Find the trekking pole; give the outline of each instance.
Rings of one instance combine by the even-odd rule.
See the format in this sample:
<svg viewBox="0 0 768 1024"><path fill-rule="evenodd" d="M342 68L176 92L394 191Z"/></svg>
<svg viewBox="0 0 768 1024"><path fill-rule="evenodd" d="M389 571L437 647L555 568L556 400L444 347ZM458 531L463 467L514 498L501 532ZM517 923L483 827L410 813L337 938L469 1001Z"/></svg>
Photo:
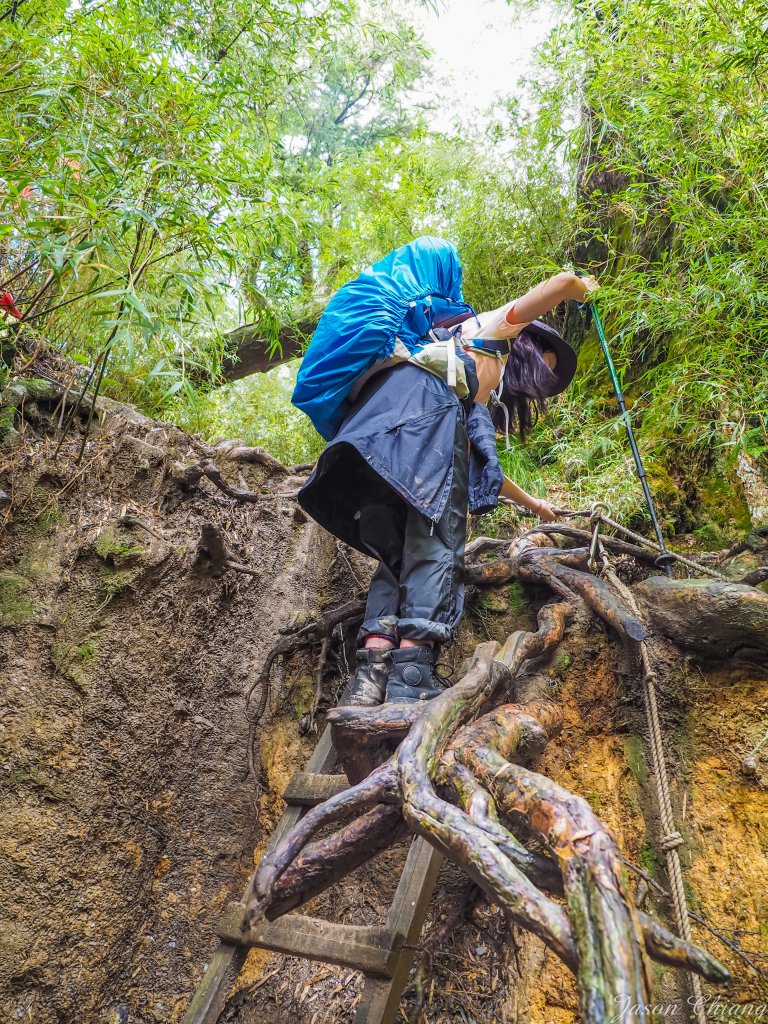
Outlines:
<svg viewBox="0 0 768 1024"><path fill-rule="evenodd" d="M627 434L635 463L637 472L643 491L661 554L655 559L655 564L664 570L667 575L671 577L671 566L675 560L666 547L647 480L642 460L636 443L629 416L614 364L608 347L602 322L594 301L590 300L590 307L597 331L600 343L610 375L615 395Z"/></svg>

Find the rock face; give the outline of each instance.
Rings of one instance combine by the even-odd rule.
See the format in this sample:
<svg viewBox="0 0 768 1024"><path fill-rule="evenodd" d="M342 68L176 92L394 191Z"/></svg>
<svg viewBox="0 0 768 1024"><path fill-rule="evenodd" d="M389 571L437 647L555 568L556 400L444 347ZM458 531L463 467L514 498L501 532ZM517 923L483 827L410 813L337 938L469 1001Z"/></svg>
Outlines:
<svg viewBox="0 0 768 1024"><path fill-rule="evenodd" d="M753 587L713 580L678 580L655 575L632 588L647 614L654 629L680 645L699 652L707 658L732 658L768 666L768 594Z"/></svg>
<svg viewBox="0 0 768 1024"><path fill-rule="evenodd" d="M57 459L49 405L27 403L20 432L0 458L0 489L12 498L0 510L0 778L0 1020L55 1024L148 1024L180 1021L212 951L216 920L228 899L237 898L282 809L279 795L293 770L303 766L315 741L298 728L312 701L317 650L298 653L274 673L275 689L254 750L259 786L247 777L249 729L242 696L282 628L356 595L366 582L368 566L303 517L291 501L266 494L262 503L238 505L204 480L186 490L169 475L168 466L199 461L200 443L174 428L111 406L78 467L79 435L64 444ZM768 760L759 752L755 774L744 777L740 762L767 731L768 677L764 662L737 676L718 661L692 673L681 659L664 674L664 707L675 809L687 838L682 860L700 913L765 964L768 825ZM584 611L548 671L566 726L541 759L540 771L583 796L609 824L627 857L665 883L656 846L654 797L643 755L640 691L614 640ZM415 1022L421 1005L425 1024L471 1019L481 1024L572 1024L579 1006L571 976L537 939L509 928L497 908L472 904L472 889L456 869L446 868L433 901L425 941L433 946L404 997L402 1021ZM349 1024L360 981L353 972L255 951L222 1020L227 1024ZM405 850L391 850L323 896L309 910L352 923L383 921ZM528 596L516 585L470 602L457 649L446 652L455 670L478 642L532 626ZM765 979L697 926L694 938L726 962L738 979L723 1001L760 1004ZM717 616L698 625L691 595L680 618L692 643L722 635L732 595L763 616L766 597L741 599L744 587L721 585L723 604ZM231 557L257 574L216 573L197 550L205 522L220 528ZM272 468L217 459L217 466L233 486L281 490ZM635 587L657 632L672 592L660 578ZM324 701L331 704L346 669L342 647L335 643L324 684ZM665 916L665 905L639 886L645 909ZM470 896L467 913L456 931L446 923ZM672 991L663 971L656 986L660 1002Z"/></svg>

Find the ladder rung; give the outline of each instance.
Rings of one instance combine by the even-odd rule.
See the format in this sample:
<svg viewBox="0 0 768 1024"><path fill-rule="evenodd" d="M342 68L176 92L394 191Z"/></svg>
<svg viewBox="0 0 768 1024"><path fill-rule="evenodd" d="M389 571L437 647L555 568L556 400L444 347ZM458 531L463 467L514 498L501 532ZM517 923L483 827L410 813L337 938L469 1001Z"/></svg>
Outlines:
<svg viewBox="0 0 768 1024"><path fill-rule="evenodd" d="M328 775L309 772L297 772L291 778L283 794L283 799L289 804L296 804L311 806L318 804L348 788L350 784L346 775Z"/></svg>
<svg viewBox="0 0 768 1024"><path fill-rule="evenodd" d="M387 978L391 977L397 964L402 937L390 928L344 925L301 915L288 915L271 922L264 921L246 930L241 930L244 908L242 903L229 903L218 928L219 937L233 945L256 946L283 953L357 969L368 974Z"/></svg>

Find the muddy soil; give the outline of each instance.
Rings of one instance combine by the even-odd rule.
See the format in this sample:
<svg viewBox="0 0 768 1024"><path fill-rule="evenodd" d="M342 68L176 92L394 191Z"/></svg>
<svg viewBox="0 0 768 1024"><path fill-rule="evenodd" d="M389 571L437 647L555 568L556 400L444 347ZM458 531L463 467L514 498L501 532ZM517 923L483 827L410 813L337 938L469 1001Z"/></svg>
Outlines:
<svg viewBox="0 0 768 1024"><path fill-rule="evenodd" d="M215 945L215 921L228 900L237 898L282 809L280 794L291 773L305 764L316 738L300 731L313 702L316 648L297 653L275 677L271 701L257 733L250 774L244 695L282 627L309 619L363 590L371 567L304 517L285 492L285 477L268 466L216 460L232 485L265 492L257 504L239 505L205 480L185 489L172 476L173 464L199 461L200 440L110 403L78 466L79 433L66 440L57 457L50 405L28 403L19 434L0 453L0 487L11 500L0 508L4 528L0 557L0 915L0 1020L55 1024L144 1024L180 1021ZM687 843L682 855L693 907L731 942L749 951L755 969L698 925L695 938L732 967L736 981L720 998L745 1007L768 1002L765 979L756 968L768 968L768 747L752 775L744 775L740 762L768 729L768 673L718 664L698 665L669 650L663 698L676 809ZM638 688L610 637L585 613L573 627L548 669L565 717L564 733L544 753L537 769L586 797L614 831L627 857L663 884L652 786L643 752L643 721ZM559 1024L576 1021L577 998L571 978L539 941L508 926L498 910L476 899L457 869L443 868L423 941L462 903L467 905L464 921L430 953L419 956L401 1007L402 1021ZM361 981L354 972L254 950L224 1013L227 1024L328 1024L351 1020ZM406 852L403 843L316 900L310 911L353 923L382 922ZM478 642L529 626L538 596L513 587L472 596L453 660L456 667ZM216 573L197 549L205 522L222 529L230 557L256 574ZM323 707L335 701L354 638L338 634L323 682ZM664 916L669 908L639 876L632 884L644 906ZM677 994L669 972L658 970L658 993Z"/></svg>
<svg viewBox="0 0 768 1024"><path fill-rule="evenodd" d="M226 900L239 896L252 863L253 850L275 823L281 786L309 754L313 740L299 737L298 719L307 709L307 680L295 673L293 693L275 704L274 720L262 738L265 769L257 781L248 775L248 734L243 695L281 628L358 590L349 554L340 559L335 542L301 514L292 501L267 497L257 505L239 506L206 483L186 493L167 476L169 461L196 462L195 442L176 429L113 407L88 446L82 466L74 466L81 435L74 435L54 458L55 441L44 423L36 430L28 421L20 439L0 456L5 471L0 485L14 500L6 513L0 567L0 785L2 789L2 940L0 944L0 1020L48 1022L166 1021L179 1019L213 945L212 926ZM196 556L203 522L222 528L232 557L254 569L255 577L229 572L217 579ZM224 473L256 489L270 479L263 467L220 464Z"/></svg>

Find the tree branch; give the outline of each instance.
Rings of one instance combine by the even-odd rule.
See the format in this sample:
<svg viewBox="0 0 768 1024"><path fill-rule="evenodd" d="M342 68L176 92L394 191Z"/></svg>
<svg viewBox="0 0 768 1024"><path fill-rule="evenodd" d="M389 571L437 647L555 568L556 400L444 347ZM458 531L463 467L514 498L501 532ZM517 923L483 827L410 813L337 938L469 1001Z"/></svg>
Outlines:
<svg viewBox="0 0 768 1024"><path fill-rule="evenodd" d="M307 340L314 331L318 319L310 319L291 325L279 328L277 342L264 336L262 329L259 325L244 325L231 332L227 337L231 344L235 346L235 351L224 359L222 376L226 382L241 379L254 373L263 373L302 354Z"/></svg>

